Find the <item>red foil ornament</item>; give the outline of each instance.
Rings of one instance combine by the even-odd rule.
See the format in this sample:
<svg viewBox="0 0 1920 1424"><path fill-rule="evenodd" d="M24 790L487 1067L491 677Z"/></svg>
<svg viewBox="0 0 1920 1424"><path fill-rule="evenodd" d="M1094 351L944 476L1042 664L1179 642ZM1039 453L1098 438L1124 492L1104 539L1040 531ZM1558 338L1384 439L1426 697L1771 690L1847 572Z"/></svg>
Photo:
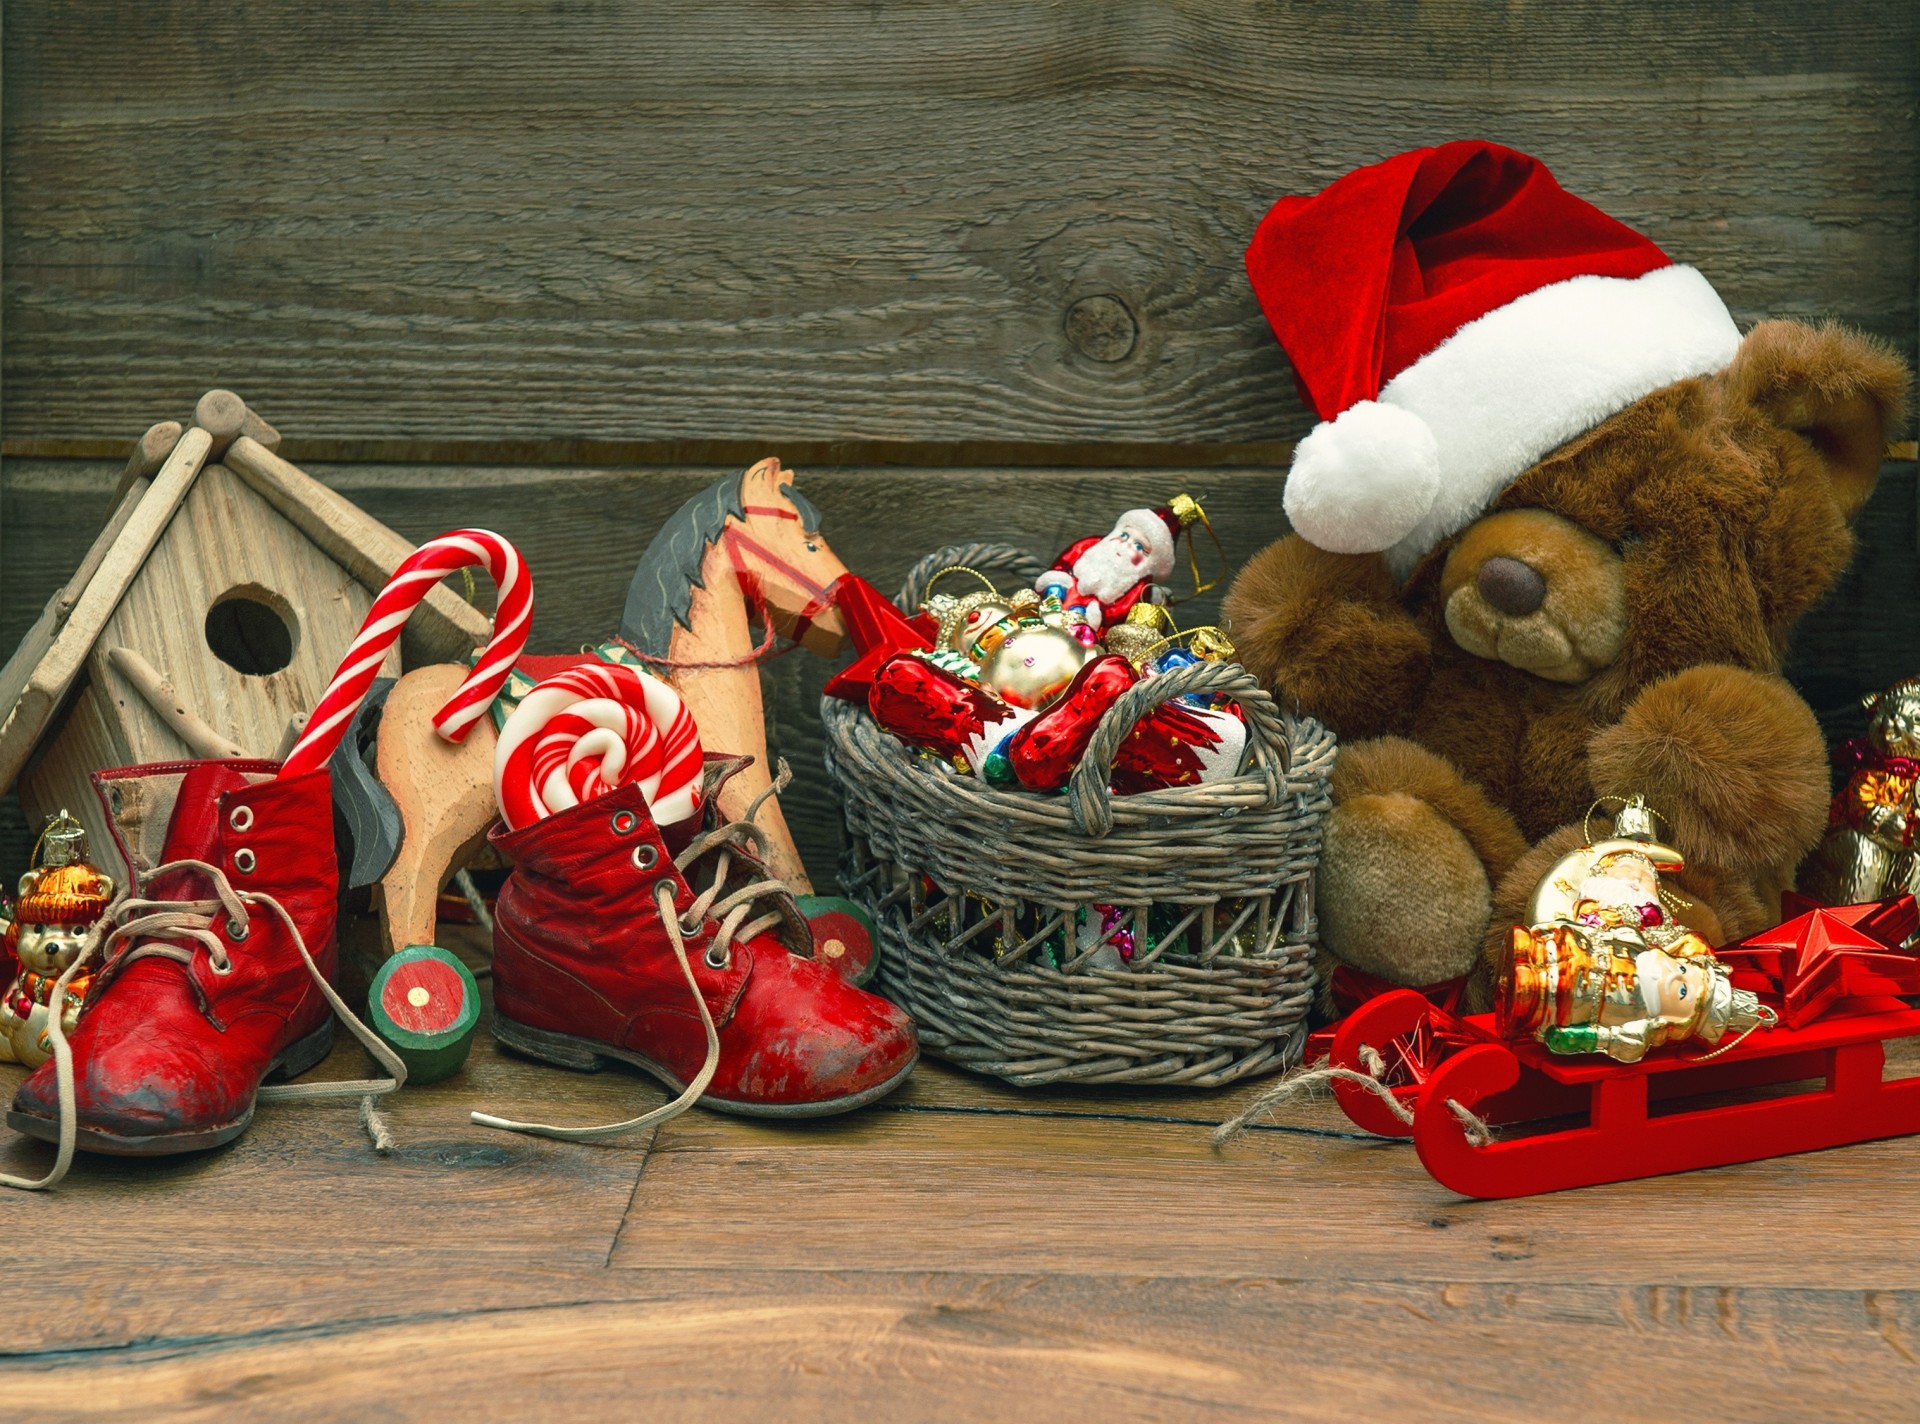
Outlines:
<svg viewBox="0 0 1920 1424"><path fill-rule="evenodd" d="M1120 745L1115 757L1111 787L1120 795L1167 787L1201 784L1237 775L1246 745L1246 728L1237 707L1200 709L1176 702L1161 705L1142 719Z"/></svg>
<svg viewBox="0 0 1920 1424"><path fill-rule="evenodd" d="M1051 706L1009 738L1005 754L1020 785L1036 790L1055 790L1065 785L1091 740L1102 716L1137 679L1137 674L1124 657L1109 654L1087 662Z"/></svg>
<svg viewBox="0 0 1920 1424"><path fill-rule="evenodd" d="M1785 1024L1796 1029L1808 1025L1845 997L1920 994L1920 954L1900 947L1920 923L1913 895L1903 895L1891 900L1843 907L1820 907L1789 891L1782 908L1791 915L1784 923L1715 952L1733 971L1733 984L1777 997Z"/></svg>
<svg viewBox="0 0 1920 1424"><path fill-rule="evenodd" d="M846 574L827 590L828 601L837 609L859 656L826 684L825 693L859 704L868 699L876 671L888 658L900 652L933 647L931 620L923 616L909 620L881 593L858 575Z"/></svg>
<svg viewBox="0 0 1920 1424"><path fill-rule="evenodd" d="M1177 701L1152 708L1123 739L1115 755L1111 786L1119 794L1212 781L1237 774L1247 735L1237 709L1196 708ZM1008 739L1006 753L1016 779L1031 790L1053 790L1064 786L1083 756L1102 717L1139 677L1124 657L1109 654L1086 664L1052 706Z"/></svg>
<svg viewBox="0 0 1920 1424"><path fill-rule="evenodd" d="M1007 719L1009 710L984 689L911 654L896 654L877 667L867 699L869 710L879 725L908 743L950 758L967 754L973 740L982 736L990 725Z"/></svg>

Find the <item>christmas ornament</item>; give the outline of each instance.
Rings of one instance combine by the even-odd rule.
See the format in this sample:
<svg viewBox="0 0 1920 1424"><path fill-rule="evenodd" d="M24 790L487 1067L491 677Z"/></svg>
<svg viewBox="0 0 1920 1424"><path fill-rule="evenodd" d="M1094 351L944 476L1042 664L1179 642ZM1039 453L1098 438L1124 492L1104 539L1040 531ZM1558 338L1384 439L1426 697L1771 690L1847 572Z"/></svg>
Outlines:
<svg viewBox="0 0 1920 1424"><path fill-rule="evenodd" d="M1135 683L1138 675L1124 657L1108 653L1085 664L1054 704L1014 732L1007 740L1005 756L1017 781L1031 790L1055 790L1064 786L1085 752L1102 717L1124 691Z"/></svg>
<svg viewBox="0 0 1920 1424"><path fill-rule="evenodd" d="M829 598L840 614L858 654L855 662L829 680L824 689L825 694L856 702L865 702L878 668L894 654L933 646L928 630L907 619L882 593L865 580L849 572L829 587Z"/></svg>
<svg viewBox="0 0 1920 1424"><path fill-rule="evenodd" d="M1030 710L1042 709L1060 695L1085 665L1092 650L1077 639L1069 629L1048 623L1038 616L1016 614L993 625L984 641L976 641L975 647L985 649L980 669L981 682L1009 705Z"/></svg>
<svg viewBox="0 0 1920 1424"><path fill-rule="evenodd" d="M479 1018L480 998L476 981L466 966L448 951L431 945L414 945L387 958L371 983L368 1002L370 1026L407 1065L409 1085L443 1081L465 1065Z"/></svg>
<svg viewBox="0 0 1920 1424"><path fill-rule="evenodd" d="M1790 894L1786 907L1790 916L1784 923L1721 950L1719 957L1733 969L1736 982L1748 982L1782 999L1782 1016L1789 1027L1801 1028L1830 1010L1841 998L1920 994L1920 953L1902 948L1920 923L1914 897L1907 893L1888 901L1829 908Z"/></svg>
<svg viewBox="0 0 1920 1424"><path fill-rule="evenodd" d="M289 777L324 766L331 757L412 612L446 573L474 565L486 566L499 591L492 635L479 662L433 719L435 731L446 741L459 743L486 712L524 648L532 616L532 585L518 550L498 535L481 529L461 529L426 542L400 564L376 600L280 772Z"/></svg>
<svg viewBox="0 0 1920 1424"><path fill-rule="evenodd" d="M1236 707L1193 707L1182 699L1157 706L1140 718L1115 752L1111 785L1115 792L1124 795L1168 787L1210 783L1239 775L1247 749L1247 729Z"/></svg>
<svg viewBox="0 0 1920 1424"><path fill-rule="evenodd" d="M1511 953L1497 984L1495 1012L1501 1031L1509 1037L1534 1037L1555 1054L1604 1053L1622 1062L1637 1062L1651 1047L1692 1037L1714 1045L1729 1031L1743 1034L1778 1021L1752 991L1733 988L1730 969L1718 961L1704 940L1672 921L1663 902L1659 874L1685 868L1678 852L1654 840L1654 814L1638 796L1622 806L1612 837L1593 841L1556 861L1540 882L1529 905L1529 925L1512 929Z"/></svg>
<svg viewBox="0 0 1920 1424"><path fill-rule="evenodd" d="M1106 629L1102 641L1107 651L1122 656L1137 669L1145 670L1153 653L1167 646L1171 638L1177 634L1171 614L1164 605L1143 602L1135 605L1123 620Z"/></svg>
<svg viewBox="0 0 1920 1424"><path fill-rule="evenodd" d="M889 658L874 676L867 704L877 723L903 740L948 758L965 757L980 771L986 758L1025 717L990 694L976 682L935 661L934 656L908 653Z"/></svg>
<svg viewBox="0 0 1920 1424"><path fill-rule="evenodd" d="M1154 587L1172 573L1179 535L1197 520L1212 531L1197 500L1182 493L1161 508L1123 511L1109 534L1084 538L1069 546L1034 583L1039 592L1059 598L1083 642L1093 643L1101 630L1123 621L1140 601L1155 602ZM1194 558L1195 592L1202 592L1214 585L1200 582L1197 562Z"/></svg>
<svg viewBox="0 0 1920 1424"><path fill-rule="evenodd" d="M81 955L91 929L106 912L117 888L113 879L87 860L87 832L64 810L49 820L35 852L35 866L22 876L6 941L18 968L0 1003L0 1059L36 1067L53 1055L47 1029L55 986L61 975ZM61 993L61 1025L68 1035L74 1031L92 981L92 974L76 974Z"/></svg>
<svg viewBox="0 0 1920 1424"><path fill-rule="evenodd" d="M1828 831L1799 871L1799 888L1816 900L1829 905L1853 905L1920 890L1920 857L1915 848L1916 832L1920 832L1920 807L1916 807L1916 789L1920 787L1920 679L1907 679L1862 700L1869 717L1866 735L1840 744L1831 759L1844 784L1831 803Z"/></svg>
<svg viewBox="0 0 1920 1424"><path fill-rule="evenodd" d="M494 758L495 790L506 827L517 830L554 812L595 798L629 781L638 785L657 824L673 827L697 812L703 759L699 733L685 704L666 683L634 667L588 662L566 670L534 686L521 701L499 735Z"/></svg>

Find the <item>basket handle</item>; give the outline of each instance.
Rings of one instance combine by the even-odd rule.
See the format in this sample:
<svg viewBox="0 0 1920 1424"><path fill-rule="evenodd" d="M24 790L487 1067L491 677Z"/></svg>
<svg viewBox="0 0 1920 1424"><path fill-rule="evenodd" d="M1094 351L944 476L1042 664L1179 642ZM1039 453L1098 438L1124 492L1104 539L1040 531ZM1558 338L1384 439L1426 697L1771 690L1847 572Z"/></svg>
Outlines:
<svg viewBox="0 0 1920 1424"><path fill-rule="evenodd" d="M1114 816L1110 788L1113 760L1122 742L1149 711L1174 698L1188 693L1224 693L1244 711L1253 757L1252 770L1265 781L1268 810L1278 806L1285 793L1285 777L1291 765L1290 727L1271 698L1247 670L1235 663L1200 662L1162 672L1135 684L1120 696L1103 716L1067 786L1071 813L1077 827L1090 838L1102 838L1112 830Z"/></svg>
<svg viewBox="0 0 1920 1424"><path fill-rule="evenodd" d="M982 541L946 547L925 556L912 567L895 601L897 608L910 616L918 611L935 576L942 570L958 566L1010 574L1029 585L1047 566L1028 551L1007 544Z"/></svg>

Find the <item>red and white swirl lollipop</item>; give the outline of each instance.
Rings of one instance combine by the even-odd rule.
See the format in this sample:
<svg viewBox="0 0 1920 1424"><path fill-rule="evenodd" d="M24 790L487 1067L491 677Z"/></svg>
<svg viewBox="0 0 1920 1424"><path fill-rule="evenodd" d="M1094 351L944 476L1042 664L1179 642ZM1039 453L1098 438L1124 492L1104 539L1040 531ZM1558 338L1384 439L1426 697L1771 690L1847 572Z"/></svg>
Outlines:
<svg viewBox="0 0 1920 1424"><path fill-rule="evenodd" d="M589 663L570 668L534 686L509 717L496 745L495 784L502 817L509 829L516 829L629 783L638 784L658 825L668 826L690 817L698 810L703 754L696 725L680 697L666 683L641 670L619 664Z"/></svg>
<svg viewBox="0 0 1920 1424"><path fill-rule="evenodd" d="M459 743L489 708L524 649L532 615L531 581L519 552L502 537L484 529L460 529L426 542L402 562L379 594L279 774L289 776L327 764L414 609L444 576L465 566L484 565L495 582L498 594L492 634L480 659L454 695L434 717L435 730L446 740Z"/></svg>

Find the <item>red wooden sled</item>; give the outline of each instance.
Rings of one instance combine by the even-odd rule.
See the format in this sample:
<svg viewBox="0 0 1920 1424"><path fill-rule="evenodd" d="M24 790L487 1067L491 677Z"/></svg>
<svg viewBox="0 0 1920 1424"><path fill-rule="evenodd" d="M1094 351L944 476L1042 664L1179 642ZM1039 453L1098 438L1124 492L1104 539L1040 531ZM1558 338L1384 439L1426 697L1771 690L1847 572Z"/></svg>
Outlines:
<svg viewBox="0 0 1920 1424"><path fill-rule="evenodd" d="M1378 1052L1387 1069L1381 1080L1414 1118L1410 1129L1375 1094L1357 1083L1335 1082L1336 1097L1357 1126L1386 1136L1411 1136L1421 1162L1438 1182L1468 1197L1508 1198L1775 1157L1920 1132L1920 1076L1883 1082L1884 1043L1920 1033L1920 1010L1888 997L1847 1000L1804 1028L1761 1030L1708 1062L1697 1042L1657 1048L1638 1064L1621 1064L1602 1056L1556 1057L1534 1042L1507 1042L1496 1035L1491 1014L1454 1019L1411 990L1373 999L1349 1016L1335 1036L1332 1065L1367 1073L1363 1044ZM1538 1130L1476 1145L1453 1103L1489 1125L1529 1125ZM1693 1100L1733 1091L1782 1090L1730 1103L1697 1104Z"/></svg>

